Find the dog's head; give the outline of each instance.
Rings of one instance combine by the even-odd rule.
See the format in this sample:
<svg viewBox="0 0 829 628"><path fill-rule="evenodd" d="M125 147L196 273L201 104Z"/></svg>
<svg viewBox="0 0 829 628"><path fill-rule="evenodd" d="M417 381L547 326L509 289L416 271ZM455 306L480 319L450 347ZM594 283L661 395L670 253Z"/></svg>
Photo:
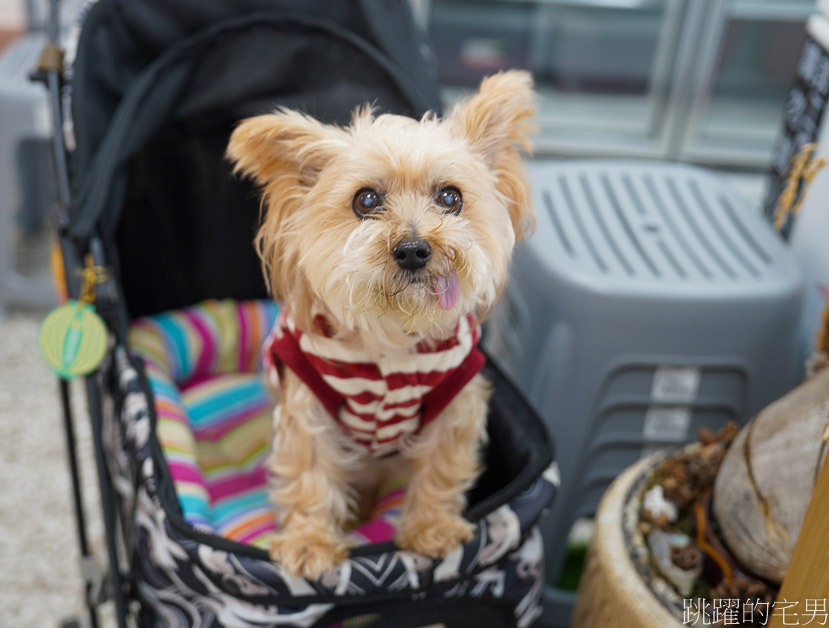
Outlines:
<svg viewBox="0 0 829 628"><path fill-rule="evenodd" d="M519 150L531 148L529 136L534 105L531 77L526 72L507 72L484 79L477 94L457 104L449 116L441 120L429 114L419 121L396 115L373 116L369 108L359 109L348 128L330 126L288 109L244 120L233 133L227 152L237 171L251 177L263 187L263 221L255 241L274 297L290 302L299 326L309 319L312 303L321 302L344 328L368 334L403 333L425 336L451 331L460 316L470 313L485 314L493 307L504 284L514 243L531 229L535 220Z"/></svg>

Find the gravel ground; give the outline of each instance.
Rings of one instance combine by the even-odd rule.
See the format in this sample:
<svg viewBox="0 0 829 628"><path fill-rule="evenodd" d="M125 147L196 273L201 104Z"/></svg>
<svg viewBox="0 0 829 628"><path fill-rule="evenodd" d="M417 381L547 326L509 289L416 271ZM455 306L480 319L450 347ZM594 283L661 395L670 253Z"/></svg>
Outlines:
<svg viewBox="0 0 829 628"><path fill-rule="evenodd" d="M43 312L12 312L0 321L0 500L0 627L51 627L84 615L83 589L64 434L57 380L40 358L36 344L36 335ZM105 565L102 521L97 500L97 484L88 418L80 384L71 386L83 485L85 492L90 541L100 564ZM104 625L114 625L111 615L102 617Z"/></svg>

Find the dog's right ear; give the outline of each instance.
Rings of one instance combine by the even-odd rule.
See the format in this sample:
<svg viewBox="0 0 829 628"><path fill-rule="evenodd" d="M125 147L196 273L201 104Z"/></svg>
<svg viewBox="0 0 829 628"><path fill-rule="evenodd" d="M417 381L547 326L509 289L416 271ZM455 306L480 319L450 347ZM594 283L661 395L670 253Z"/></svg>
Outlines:
<svg viewBox="0 0 829 628"><path fill-rule="evenodd" d="M259 185L266 186L282 176L294 176L299 185L310 187L330 159L348 145L345 131L340 128L322 123L306 115L292 110L281 109L272 114L261 115L243 120L232 133L227 150L227 158L234 163L234 172L253 178Z"/></svg>

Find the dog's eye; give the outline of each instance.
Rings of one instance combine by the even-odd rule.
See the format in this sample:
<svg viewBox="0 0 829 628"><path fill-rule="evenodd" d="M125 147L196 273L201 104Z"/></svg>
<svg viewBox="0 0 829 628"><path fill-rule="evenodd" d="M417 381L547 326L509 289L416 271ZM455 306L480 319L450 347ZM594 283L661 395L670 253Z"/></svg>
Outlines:
<svg viewBox="0 0 829 628"><path fill-rule="evenodd" d="M369 188L363 188L356 193L352 203L353 210L359 218L363 218L374 213L382 208L382 196L376 190Z"/></svg>
<svg viewBox="0 0 829 628"><path fill-rule="evenodd" d="M437 194L436 199L437 204L442 208L445 213L458 214L461 210L463 203L461 192L455 186L448 186L440 189Z"/></svg>

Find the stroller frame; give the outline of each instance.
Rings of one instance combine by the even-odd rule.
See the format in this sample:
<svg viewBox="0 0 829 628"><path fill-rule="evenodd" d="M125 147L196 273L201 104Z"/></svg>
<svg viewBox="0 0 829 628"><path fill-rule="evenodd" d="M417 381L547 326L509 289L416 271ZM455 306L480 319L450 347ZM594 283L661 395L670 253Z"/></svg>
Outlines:
<svg viewBox="0 0 829 628"><path fill-rule="evenodd" d="M114 603L116 619L119 628L127 628L129 580L123 571L119 556L116 529L118 517L113 498L113 489L104 458L102 436L102 410L100 390L92 373L82 378L90 416L101 509L103 518L108 562L107 571L103 572L90 548L83 488L80 477L76 446L75 420L70 397L70 381L58 377L58 384L72 493L73 510L76 523L76 538L78 546L85 594L84 598L90 627L99 627L98 607L110 598ZM72 269L83 267L77 245L69 236L69 206L71 197L67 151L62 130L64 124L62 94L65 83L63 71L63 55L60 45L59 0L49 0L49 18L47 24L47 42L36 69L32 75L32 80L41 82L48 91L53 130L51 138L53 173L56 196L56 219L58 231L58 242L63 260L64 280L70 294L79 290L79 281ZM100 312L114 313L111 290L103 290L96 297L96 308ZM90 253L96 265L106 266L101 244L97 237L90 242ZM109 300L109 307L100 307Z"/></svg>
<svg viewBox="0 0 829 628"><path fill-rule="evenodd" d="M104 422L104 404L101 378L93 373L84 377L83 384L90 417L107 552L106 574L102 572L90 548L84 498L75 446L76 440L75 419L70 402L70 382L60 379L59 387L77 530L77 541L80 552L86 604L90 625L95 628L99 625L99 606L108 599L114 603L116 620L119 628L129 626L128 617L138 618L138 609L132 602L136 595L124 556L126 550L125 523L117 506L115 492L105 452L103 428ZM96 266L109 267L113 261L106 258L106 249L99 234L93 231L87 239L80 239L73 232L69 209L72 200L67 149L62 131L64 127L64 110L63 93L65 82L60 44L59 0L50 0L48 43L33 79L43 82L48 90L53 124L52 145L57 197L58 244L64 261L64 277L69 295L79 293L80 284L74 270L83 267L83 261L88 255ZM95 309L117 338L126 338L130 318L114 278L111 274L104 282L96 286ZM552 444L547 442L550 460L552 460ZM519 402L527 404L519 394ZM555 486L555 479L547 483ZM500 378L504 376L495 368Z"/></svg>

